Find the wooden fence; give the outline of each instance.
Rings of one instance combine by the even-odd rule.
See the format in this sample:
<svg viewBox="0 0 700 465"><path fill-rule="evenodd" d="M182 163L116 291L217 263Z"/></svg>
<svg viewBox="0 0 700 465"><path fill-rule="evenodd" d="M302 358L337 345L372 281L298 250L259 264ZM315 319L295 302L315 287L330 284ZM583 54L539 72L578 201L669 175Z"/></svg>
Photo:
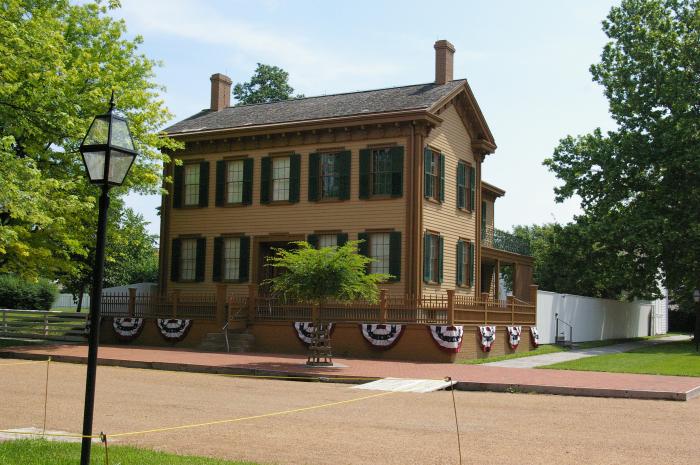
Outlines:
<svg viewBox="0 0 700 465"><path fill-rule="evenodd" d="M450 325L459 324L505 324L536 325L536 308L537 286L530 286L530 302L525 302L512 297L497 301L490 299L488 294L483 294L478 297L458 295L450 289L443 294L417 296L395 296L381 290L379 302L356 301L351 303L329 302L321 306L287 301L280 297L258 295L257 285L250 284L248 296L228 295L225 284L218 286L215 294L187 294L176 291L166 296L156 295L137 295L134 289L127 294L103 295L102 315L119 317L186 318L216 321L223 324L227 321L245 321L249 323L271 321L310 321L319 318L325 321L360 323L402 323Z"/></svg>
<svg viewBox="0 0 700 465"><path fill-rule="evenodd" d="M65 313L54 311L24 310L0 309L0 337L25 338L51 340L81 342L85 341L86 331L87 313Z"/></svg>

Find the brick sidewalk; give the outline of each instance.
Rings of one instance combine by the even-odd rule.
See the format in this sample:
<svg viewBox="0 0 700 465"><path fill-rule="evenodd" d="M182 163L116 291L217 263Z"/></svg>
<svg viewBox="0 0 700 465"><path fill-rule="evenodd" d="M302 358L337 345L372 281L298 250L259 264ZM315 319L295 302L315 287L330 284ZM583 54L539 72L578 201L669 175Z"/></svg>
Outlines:
<svg viewBox="0 0 700 465"><path fill-rule="evenodd" d="M305 356L248 353L240 354L212 353L173 349L130 346L101 346L99 354L99 364L104 365L211 373L308 376L381 378L385 377L439 379L448 376L459 381L458 389L467 390L532 392L569 395L648 399L687 400L700 395L700 378L593 372L546 370L527 370L477 365L444 364L335 358L336 367L320 368L305 367ZM42 359L50 356L57 362L86 363L87 345L48 345L44 346L25 346L0 349L0 358Z"/></svg>

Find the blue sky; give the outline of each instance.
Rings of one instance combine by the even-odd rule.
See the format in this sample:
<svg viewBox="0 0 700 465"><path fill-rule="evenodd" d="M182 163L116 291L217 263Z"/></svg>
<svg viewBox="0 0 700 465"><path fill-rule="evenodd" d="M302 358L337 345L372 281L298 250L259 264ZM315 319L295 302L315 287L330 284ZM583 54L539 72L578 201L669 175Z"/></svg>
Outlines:
<svg viewBox="0 0 700 465"><path fill-rule="evenodd" d="M508 230L512 225L570 221L579 210L577 199L560 204L554 202L553 188L558 182L541 164L563 136L587 133L597 127L613 128L601 87L591 81L589 66L598 61L605 39L600 23L615 2L602 0L519 1L438 1L290 1L122 0L122 8L112 15L125 19L130 35L140 34L145 39L141 51L164 64L157 72L157 81L166 87L163 98L177 121L209 106L209 76L217 71L229 75L235 83L249 79L258 62L280 66L289 72L291 85L306 96L429 82L434 79L434 41L445 38L455 44L455 78L467 78L499 146L495 154L488 156L484 166L484 179L506 190L506 196L496 202L495 226ZM152 222L151 229L156 234L160 223L154 211L160 202L158 197L130 195L126 202Z"/></svg>

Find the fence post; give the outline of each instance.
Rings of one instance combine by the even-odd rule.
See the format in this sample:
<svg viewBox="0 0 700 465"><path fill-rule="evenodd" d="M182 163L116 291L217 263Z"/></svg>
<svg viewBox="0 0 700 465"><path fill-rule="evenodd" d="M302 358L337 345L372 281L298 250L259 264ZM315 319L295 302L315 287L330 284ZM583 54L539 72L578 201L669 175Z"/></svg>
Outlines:
<svg viewBox="0 0 700 465"><path fill-rule="evenodd" d="M387 306L387 289L381 289L380 291L379 304L380 308L379 317L380 323L384 324L387 320L388 309Z"/></svg>
<svg viewBox="0 0 700 465"><path fill-rule="evenodd" d="M128 288L128 305L127 309L129 318L130 317L134 317L135 313L136 295L136 288Z"/></svg>
<svg viewBox="0 0 700 465"><path fill-rule="evenodd" d="M45 337L48 336L49 329L49 325L48 318L49 314L48 313L44 313L44 335Z"/></svg>
<svg viewBox="0 0 700 465"><path fill-rule="evenodd" d="M533 309L533 324L536 325L537 323L536 318L537 320L537 297L538 285L536 285L532 284L531 286L530 284L530 304L532 305Z"/></svg>
<svg viewBox="0 0 700 465"><path fill-rule="evenodd" d="M248 287L248 320L251 324L255 320L256 314L257 299L258 293L258 288L256 283L250 283Z"/></svg>
<svg viewBox="0 0 700 465"><path fill-rule="evenodd" d="M172 310L171 308L172 314L172 318L175 319L177 318L178 308L180 297L180 289L176 289L172 291Z"/></svg>
<svg viewBox="0 0 700 465"><path fill-rule="evenodd" d="M454 326L455 320L455 311L454 304L455 290L450 288L447 292L447 325Z"/></svg>
<svg viewBox="0 0 700 465"><path fill-rule="evenodd" d="M488 304L489 294L486 292L482 292L481 295L481 300L484 310L484 325L488 324Z"/></svg>
<svg viewBox="0 0 700 465"><path fill-rule="evenodd" d="M515 304L515 300L513 295L508 295L506 298L506 304L511 310L511 325L514 325L514 316Z"/></svg>
<svg viewBox="0 0 700 465"><path fill-rule="evenodd" d="M224 283L217 283L216 288L216 320L218 325L224 325L228 318L226 314L226 297L227 285Z"/></svg>

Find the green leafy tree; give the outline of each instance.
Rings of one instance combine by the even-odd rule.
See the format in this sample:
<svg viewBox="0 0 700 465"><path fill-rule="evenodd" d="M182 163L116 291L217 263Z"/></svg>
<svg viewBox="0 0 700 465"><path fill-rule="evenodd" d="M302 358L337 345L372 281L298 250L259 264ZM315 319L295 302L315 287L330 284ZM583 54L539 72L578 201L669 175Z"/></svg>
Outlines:
<svg viewBox="0 0 700 465"><path fill-rule="evenodd" d="M125 39L126 24L109 16L109 10L119 6L117 1L75 3L64 0L8 0L0 4L0 138L0 181L0 272L13 273L29 278L80 274L82 265L74 257L87 257L94 240L97 189L87 183L78 147L93 117L106 111L110 92L115 90L118 109L128 117L139 155L123 187L113 189L113 199L117 199L130 189L146 193L154 193L160 191L162 163L168 161L165 151L180 146L174 140L159 136L159 130L171 117L160 96L161 87L154 82L156 62L144 56L139 50L142 38Z"/></svg>
<svg viewBox="0 0 700 465"><path fill-rule="evenodd" d="M616 130L605 133L598 129L587 135L563 138L552 156L543 163L564 183L554 191L559 202L576 194L581 197L585 220L610 261L604 268L614 282L626 282L626 287L633 296L650 297L659 295L658 283L687 296L700 284L700 107L700 13L698 0L623 0L619 6L613 7L602 27L610 40L605 46L599 63L591 66L593 80L602 85L610 106L610 112L617 124Z"/></svg>
<svg viewBox="0 0 700 465"><path fill-rule="evenodd" d="M362 241L350 241L339 247L325 247L318 249L303 241L293 243L297 247L293 250L277 249L276 254L269 257L267 265L284 271L264 283L271 285L273 292L290 300L320 304L331 299L343 302L358 300L378 301L379 293L378 285L392 276L384 274L368 274L367 267L373 260L358 253L358 244Z"/></svg>
<svg viewBox="0 0 700 465"><path fill-rule="evenodd" d="M233 93L234 98L238 101L238 105L265 103L304 97L302 94L293 96L294 89L288 83L289 75L286 71L279 67L258 63L255 72L249 82L238 83L234 86Z"/></svg>

